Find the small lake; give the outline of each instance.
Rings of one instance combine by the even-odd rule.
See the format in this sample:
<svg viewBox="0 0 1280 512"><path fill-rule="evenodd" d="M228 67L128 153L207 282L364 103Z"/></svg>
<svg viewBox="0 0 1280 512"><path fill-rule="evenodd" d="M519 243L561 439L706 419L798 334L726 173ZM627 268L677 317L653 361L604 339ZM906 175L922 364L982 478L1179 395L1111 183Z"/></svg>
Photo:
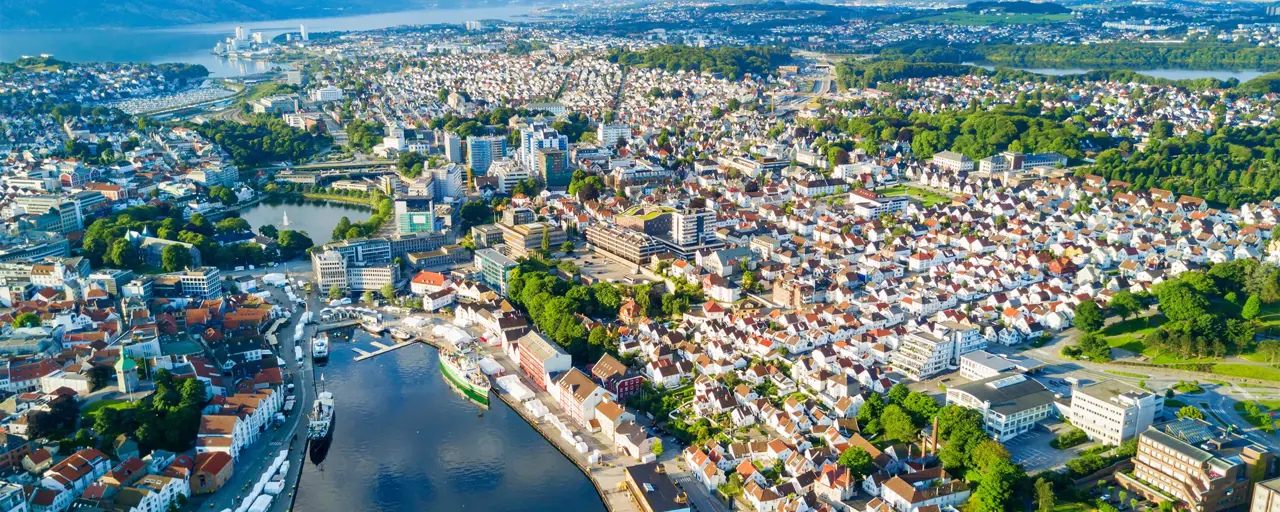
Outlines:
<svg viewBox="0 0 1280 512"><path fill-rule="evenodd" d="M256 233L261 225L271 224L280 230L289 229L306 232L317 246L330 242L333 229L344 215L353 223L366 221L373 215L370 208L354 204L297 198L272 198L240 212L239 216L247 221ZM287 213L289 222L287 229L283 224L283 219Z"/></svg>
<svg viewBox="0 0 1280 512"><path fill-rule="evenodd" d="M333 441L319 466L309 457L304 466L294 510L313 512L382 511L546 511L605 512L604 506L589 479L506 404L493 397L490 408L481 408L448 385L440 371L435 349L421 343L355 363L353 346L372 352L375 339L363 330L350 330L355 341L335 332L329 363L314 370L324 378L326 390L334 393L336 411ZM384 336L380 342L389 345L395 343Z"/></svg>
<svg viewBox="0 0 1280 512"><path fill-rule="evenodd" d="M1161 69L1132 70L1137 73L1158 78L1173 80L1208 78L1223 80L1234 78L1242 83L1267 73L1259 70L1207 70L1173 69L1163 68ZM1087 73L1094 70L1094 68L1039 68L1004 66L1011 69L1052 76L1058 76ZM975 65L990 70L994 70L996 66L988 64L979 64L972 62L966 62L967 65Z"/></svg>

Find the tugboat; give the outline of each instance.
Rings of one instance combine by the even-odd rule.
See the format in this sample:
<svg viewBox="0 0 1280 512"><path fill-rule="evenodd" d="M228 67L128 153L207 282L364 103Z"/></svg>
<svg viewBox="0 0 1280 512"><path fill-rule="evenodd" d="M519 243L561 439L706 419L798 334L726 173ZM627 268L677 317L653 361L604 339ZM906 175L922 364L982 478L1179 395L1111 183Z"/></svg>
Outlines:
<svg viewBox="0 0 1280 512"><path fill-rule="evenodd" d="M484 406L489 406L489 392L492 386L488 378L480 369L476 355L469 350L462 350L454 348L442 347L438 353L442 372L447 380L456 388L470 399Z"/></svg>
<svg viewBox="0 0 1280 512"><path fill-rule="evenodd" d="M314 401L312 411L309 416L308 433L308 438L310 445L309 450L313 464L318 464L322 462L326 455L332 439L335 415L334 401L332 393L325 391L320 393L318 399Z"/></svg>
<svg viewBox="0 0 1280 512"><path fill-rule="evenodd" d="M324 333L319 333L312 341L312 352L313 360L318 363L327 361L330 350L328 336Z"/></svg>

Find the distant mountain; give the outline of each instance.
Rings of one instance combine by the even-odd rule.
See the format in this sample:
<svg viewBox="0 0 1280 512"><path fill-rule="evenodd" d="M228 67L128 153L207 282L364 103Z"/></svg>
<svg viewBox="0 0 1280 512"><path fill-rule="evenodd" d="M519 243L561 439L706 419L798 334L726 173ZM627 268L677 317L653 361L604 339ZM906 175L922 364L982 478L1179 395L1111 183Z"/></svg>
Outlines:
<svg viewBox="0 0 1280 512"><path fill-rule="evenodd" d="M429 5L452 6L459 4L484 4L467 0L123 0L113 1L91 0L0 0L1 30L120 28L165 27L192 24L349 15L396 11L425 7Z"/></svg>

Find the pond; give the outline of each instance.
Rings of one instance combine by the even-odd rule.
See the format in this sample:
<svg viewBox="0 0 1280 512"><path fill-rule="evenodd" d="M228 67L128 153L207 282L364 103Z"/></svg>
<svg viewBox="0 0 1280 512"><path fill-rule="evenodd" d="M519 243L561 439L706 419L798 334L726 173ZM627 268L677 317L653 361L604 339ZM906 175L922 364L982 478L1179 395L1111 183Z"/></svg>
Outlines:
<svg viewBox="0 0 1280 512"><path fill-rule="evenodd" d="M279 230L289 229L306 232L316 245L322 245L332 241L332 231L342 217L346 217L353 223L366 221L373 215L370 208L355 204L297 198L270 198L248 209L241 211L239 216L247 221L256 233L262 225L272 224ZM288 226L283 225L287 214Z"/></svg>

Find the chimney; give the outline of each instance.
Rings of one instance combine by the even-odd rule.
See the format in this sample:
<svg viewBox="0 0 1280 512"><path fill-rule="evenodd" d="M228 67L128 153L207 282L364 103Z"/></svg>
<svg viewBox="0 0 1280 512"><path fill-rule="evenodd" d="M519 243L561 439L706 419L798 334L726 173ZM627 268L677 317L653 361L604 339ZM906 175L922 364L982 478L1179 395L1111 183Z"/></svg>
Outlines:
<svg viewBox="0 0 1280 512"><path fill-rule="evenodd" d="M931 453L936 453L938 449L938 445L939 425L937 415L933 419L933 429L931 435Z"/></svg>

